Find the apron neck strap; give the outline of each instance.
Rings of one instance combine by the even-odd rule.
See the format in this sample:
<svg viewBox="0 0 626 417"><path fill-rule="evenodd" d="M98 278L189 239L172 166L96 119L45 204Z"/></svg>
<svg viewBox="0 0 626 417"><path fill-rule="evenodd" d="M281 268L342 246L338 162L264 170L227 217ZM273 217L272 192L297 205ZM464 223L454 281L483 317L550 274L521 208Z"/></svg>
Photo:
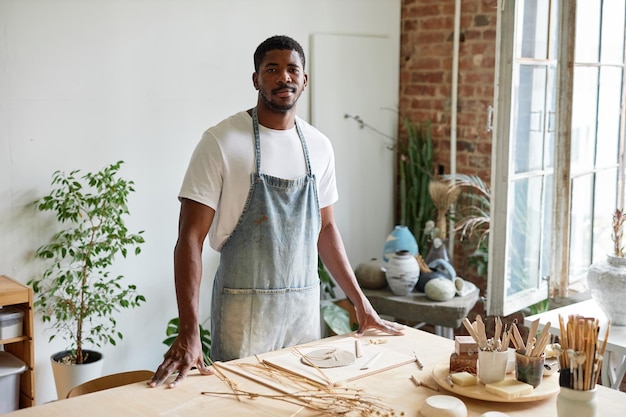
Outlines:
<svg viewBox="0 0 626 417"><path fill-rule="evenodd" d="M259 126L257 110L257 106L252 109L253 128L255 143L255 153L256 171L258 175L261 171L261 156ZM312 172L311 167L308 149L302 132L296 118L295 120L294 118L296 130L302 146L305 158L307 173L310 176Z"/></svg>

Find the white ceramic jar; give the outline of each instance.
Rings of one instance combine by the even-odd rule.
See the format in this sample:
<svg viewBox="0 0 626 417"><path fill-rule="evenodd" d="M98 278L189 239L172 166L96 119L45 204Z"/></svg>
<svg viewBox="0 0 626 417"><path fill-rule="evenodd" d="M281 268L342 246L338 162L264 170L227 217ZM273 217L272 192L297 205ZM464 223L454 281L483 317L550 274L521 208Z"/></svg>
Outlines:
<svg viewBox="0 0 626 417"><path fill-rule="evenodd" d="M595 417L596 415L597 404L596 395L596 387L592 390L576 390L565 387L561 387L557 398L557 417Z"/></svg>
<svg viewBox="0 0 626 417"><path fill-rule="evenodd" d="M385 276L388 284L392 292L396 295L407 295L411 293L419 280L420 270L417 260L408 250L400 250L393 254L385 266Z"/></svg>

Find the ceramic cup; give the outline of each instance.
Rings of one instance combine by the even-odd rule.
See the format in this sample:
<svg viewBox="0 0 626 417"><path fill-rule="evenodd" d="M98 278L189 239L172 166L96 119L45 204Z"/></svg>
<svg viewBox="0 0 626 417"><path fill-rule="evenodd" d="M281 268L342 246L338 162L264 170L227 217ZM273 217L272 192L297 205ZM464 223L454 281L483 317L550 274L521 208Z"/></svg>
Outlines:
<svg viewBox="0 0 626 417"><path fill-rule="evenodd" d="M502 351L489 351L479 350L478 355L477 371L479 382L485 384L497 382L504 380L506 375L506 369L509 355L508 350Z"/></svg>
<svg viewBox="0 0 626 417"><path fill-rule="evenodd" d="M515 352L516 358L515 368L517 380L531 385L535 388L540 385L544 371L545 355L537 356L527 356L517 352Z"/></svg>

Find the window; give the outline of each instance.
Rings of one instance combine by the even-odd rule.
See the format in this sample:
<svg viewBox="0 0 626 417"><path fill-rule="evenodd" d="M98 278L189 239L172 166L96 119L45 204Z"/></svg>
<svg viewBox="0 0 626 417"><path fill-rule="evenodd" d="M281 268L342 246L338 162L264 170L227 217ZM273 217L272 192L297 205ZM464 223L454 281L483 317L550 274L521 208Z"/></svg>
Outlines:
<svg viewBox="0 0 626 417"><path fill-rule="evenodd" d="M610 242L610 214L623 201L624 169L620 164L624 140L622 123L625 0L578 0L576 10L569 10L570 2L553 0L520 0L505 3L499 17L496 81L496 118L494 122L492 192L492 215L488 304L488 314L507 315L547 298L550 290L564 296L571 285L584 282L588 265L606 255ZM574 36L568 19L582 16ZM574 60L573 73L564 65Z"/></svg>

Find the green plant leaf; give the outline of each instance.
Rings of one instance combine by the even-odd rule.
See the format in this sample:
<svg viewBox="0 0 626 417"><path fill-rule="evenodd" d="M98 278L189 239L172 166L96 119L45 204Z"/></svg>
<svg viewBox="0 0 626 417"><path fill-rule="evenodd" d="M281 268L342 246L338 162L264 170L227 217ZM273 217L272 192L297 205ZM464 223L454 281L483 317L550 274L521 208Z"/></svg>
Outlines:
<svg viewBox="0 0 626 417"><path fill-rule="evenodd" d="M321 310L324 321L333 332L338 335L348 333L352 331L350 324L350 317L348 311L329 300L324 300L322 303Z"/></svg>

